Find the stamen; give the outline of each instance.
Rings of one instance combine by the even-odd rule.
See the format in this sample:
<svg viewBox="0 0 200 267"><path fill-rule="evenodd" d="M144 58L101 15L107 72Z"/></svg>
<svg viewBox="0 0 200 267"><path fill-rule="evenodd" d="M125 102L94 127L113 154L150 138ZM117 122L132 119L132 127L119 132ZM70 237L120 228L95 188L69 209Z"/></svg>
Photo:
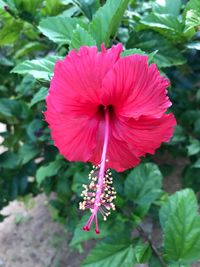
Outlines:
<svg viewBox="0 0 200 267"><path fill-rule="evenodd" d="M106 171L106 162L108 161L106 158L109 134L109 112L105 107L105 126L104 141L101 162L98 166L93 166L93 170L89 173L89 179L91 181L89 185L83 185L84 189L81 195L83 196L84 201L79 203L79 207L81 210L90 209L92 213L89 219L83 228L84 231L89 231L93 220L95 220L95 231L98 235L100 233L98 225L98 210L102 215L105 221L110 213L110 209L115 210L115 206L112 202L116 197L116 193L112 185L112 174L109 169Z"/></svg>

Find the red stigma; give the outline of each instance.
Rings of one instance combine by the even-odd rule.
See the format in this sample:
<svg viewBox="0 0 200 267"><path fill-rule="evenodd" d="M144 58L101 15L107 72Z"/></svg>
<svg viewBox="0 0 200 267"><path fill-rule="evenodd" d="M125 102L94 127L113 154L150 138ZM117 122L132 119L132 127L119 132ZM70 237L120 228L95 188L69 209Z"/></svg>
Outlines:
<svg viewBox="0 0 200 267"><path fill-rule="evenodd" d="M89 231L90 229L87 225L82 228L84 231Z"/></svg>
<svg viewBox="0 0 200 267"><path fill-rule="evenodd" d="M100 234L100 231L97 229L95 229L96 234Z"/></svg>

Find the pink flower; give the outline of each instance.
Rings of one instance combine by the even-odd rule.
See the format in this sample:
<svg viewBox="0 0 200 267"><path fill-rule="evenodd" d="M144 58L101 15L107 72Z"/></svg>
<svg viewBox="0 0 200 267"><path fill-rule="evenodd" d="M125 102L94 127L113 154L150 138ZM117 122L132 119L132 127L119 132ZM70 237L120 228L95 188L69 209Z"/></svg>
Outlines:
<svg viewBox="0 0 200 267"><path fill-rule="evenodd" d="M81 47L79 51L72 50L63 61L57 60L48 96L46 100L47 106L45 117L51 130L51 135L55 145L66 159L73 161L93 162L94 169L89 176L91 180L90 185L84 185L85 189L83 192L84 200L80 205L81 209L89 208L92 213L83 230L89 230L93 219L96 223L96 232L99 233L97 214L99 210L106 219L110 209L115 209L113 202L115 196L115 192L112 186L112 177L109 168L121 171L134 167L140 162L140 158L148 153L153 154L162 142L168 142L171 138L176 121L173 114L164 114L171 105L166 89L169 85L169 81L161 76L155 64L148 65L148 56L135 55L120 57L123 45L119 44L107 50L102 44L102 51L98 52L97 47Z"/></svg>

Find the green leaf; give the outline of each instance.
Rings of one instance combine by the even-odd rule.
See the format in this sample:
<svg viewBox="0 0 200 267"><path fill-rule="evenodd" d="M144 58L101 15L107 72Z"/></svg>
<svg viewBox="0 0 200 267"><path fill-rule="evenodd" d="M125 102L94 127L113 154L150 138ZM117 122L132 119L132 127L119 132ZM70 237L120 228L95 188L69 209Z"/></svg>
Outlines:
<svg viewBox="0 0 200 267"><path fill-rule="evenodd" d="M139 205L144 206L144 205L149 206L157 199L161 192L162 179L162 175L156 164L150 163L143 163L138 166L131 171L127 178L125 182L125 193L128 198L133 201Z"/></svg>
<svg viewBox="0 0 200 267"><path fill-rule="evenodd" d="M73 192L74 192L78 195L80 196L83 190L83 186L81 185L89 183L88 182L88 173L83 173L76 171L73 177L72 188Z"/></svg>
<svg viewBox="0 0 200 267"><path fill-rule="evenodd" d="M185 29L184 31L186 32L195 27L200 26L200 11L194 10L189 10L188 12L187 10L185 24Z"/></svg>
<svg viewBox="0 0 200 267"><path fill-rule="evenodd" d="M84 261L82 265L84 267L108 267L112 266L117 267L131 267L136 263L134 249L133 245L129 242L124 242L119 240L118 242L110 243L100 243L93 249L92 250Z"/></svg>
<svg viewBox="0 0 200 267"><path fill-rule="evenodd" d="M42 10L41 9L41 13L45 16L55 16L59 14L64 10L65 10L66 7L64 7L62 2L64 2L64 0L45 0L45 4Z"/></svg>
<svg viewBox="0 0 200 267"><path fill-rule="evenodd" d="M153 254L152 255L152 256L149 262L149 267L162 267L162 266L158 258Z"/></svg>
<svg viewBox="0 0 200 267"><path fill-rule="evenodd" d="M182 23L180 23L178 19L175 17L171 15L167 14L163 14L151 13L143 18L141 21L141 23L145 25L154 29L158 29L157 28L161 30L161 29L168 30L168 32L173 32L177 34L182 33L183 27ZM169 37L170 39L170 36Z"/></svg>
<svg viewBox="0 0 200 267"><path fill-rule="evenodd" d="M24 145L20 147L19 151L19 155L21 159L21 163L24 164L25 164L35 157L36 157L36 155L41 151L33 144L29 144L25 143Z"/></svg>
<svg viewBox="0 0 200 267"><path fill-rule="evenodd" d="M11 20L7 21L3 28L1 29L0 34L0 45L9 45L14 44L14 42L18 39L23 26L22 22L17 20L17 21L13 19L14 20Z"/></svg>
<svg viewBox="0 0 200 267"><path fill-rule="evenodd" d="M73 31L76 27L78 22L80 22L78 19L74 18L67 17L61 16L57 16L55 17L49 17L42 19L38 27L39 30L52 41L59 44L65 44L70 43Z"/></svg>
<svg viewBox="0 0 200 267"><path fill-rule="evenodd" d="M91 20L93 16L100 6L100 1L98 0L72 0L72 2L78 6L87 17Z"/></svg>
<svg viewBox="0 0 200 267"><path fill-rule="evenodd" d="M23 56L31 53L32 52L39 51L47 49L47 45L37 42L28 42L27 44L22 47L22 48L17 50L15 54L15 58L19 58L23 57Z"/></svg>
<svg viewBox="0 0 200 267"><path fill-rule="evenodd" d="M176 40L180 41L179 40L182 38L183 34L184 25L178 19L172 15L167 14L163 14L151 13L144 17L141 21L142 24L145 25L145 28L150 28L155 31L157 31L164 36L165 36L169 39Z"/></svg>
<svg viewBox="0 0 200 267"><path fill-rule="evenodd" d="M6 118L6 119L10 117L13 119L13 117L16 121L16 118L24 118L23 109L23 105L18 101L14 99L2 98L0 100L0 118Z"/></svg>
<svg viewBox="0 0 200 267"><path fill-rule="evenodd" d="M200 12L200 1L198 0L189 0L185 8L184 12L188 12L186 11L193 9L191 10L195 10L199 12Z"/></svg>
<svg viewBox="0 0 200 267"><path fill-rule="evenodd" d="M54 161L49 163L45 166L42 166L37 170L36 175L36 180L39 185L43 182L46 177L49 177L54 176L58 174L58 172L62 166L60 161L56 160L58 161Z"/></svg>
<svg viewBox="0 0 200 267"><path fill-rule="evenodd" d="M198 139L190 138L190 145L187 146L188 156L191 156L199 153L200 151L200 141Z"/></svg>
<svg viewBox="0 0 200 267"><path fill-rule="evenodd" d="M8 5L7 4L5 1L0 0L0 8L3 9L5 9L3 8Z"/></svg>
<svg viewBox="0 0 200 267"><path fill-rule="evenodd" d="M31 107L37 103L44 100L48 93L48 88L44 87L42 87L34 96L31 101L30 105Z"/></svg>
<svg viewBox="0 0 200 267"><path fill-rule="evenodd" d="M180 14L180 12L182 4L181 0L166 0L160 1L158 0L153 3L153 11L160 14L170 14L176 17Z"/></svg>
<svg viewBox="0 0 200 267"><path fill-rule="evenodd" d="M35 119L30 122L29 123L26 127L26 129L29 139L33 142L38 142L38 138L42 135L43 135L43 121L40 119Z"/></svg>
<svg viewBox="0 0 200 267"><path fill-rule="evenodd" d="M91 230L88 232L83 231L82 229L85 224L89 218L90 214L88 213L83 216L76 227L72 239L70 243L70 247L78 248L78 247L82 241L83 242L92 239L97 239L105 237L109 234L109 229L108 224L99 217L100 220L97 221L99 221L100 233L98 236L93 228L94 225L92 224Z"/></svg>
<svg viewBox="0 0 200 267"><path fill-rule="evenodd" d="M104 6L99 8L97 12L95 14L92 21L89 26L89 31L90 33L96 41L98 46L100 46L103 42L107 47L109 44L109 39L112 35L113 38L115 34L118 26L123 16L124 11L127 7L129 0L108 0L104 5Z"/></svg>
<svg viewBox="0 0 200 267"><path fill-rule="evenodd" d="M135 256L137 263L147 263L149 260L151 256L151 247L150 249L149 244L145 244L141 243L142 244L139 244L134 248L135 252Z"/></svg>
<svg viewBox="0 0 200 267"><path fill-rule="evenodd" d="M7 58L1 55L0 60L0 65L7 66L13 66L13 62Z"/></svg>
<svg viewBox="0 0 200 267"><path fill-rule="evenodd" d="M36 78L37 79L42 79L48 81L50 80L53 75L54 66L56 61L63 58L56 56L48 56L42 59L28 60L18 64L11 72L14 73L22 74L22 75L26 74L30 74Z"/></svg>
<svg viewBox="0 0 200 267"><path fill-rule="evenodd" d="M153 61L160 67L169 67L171 66L184 64L186 62L185 58L181 55L180 51L175 47L165 38L161 35L155 32L151 31L143 30L144 31L135 32L135 31L131 33L128 41L126 45L126 48L131 48L133 47L138 48L147 53L151 53L157 51L157 52L154 56Z"/></svg>
<svg viewBox="0 0 200 267"><path fill-rule="evenodd" d="M77 25L76 29L73 32L70 47L70 49L74 49L73 48L77 50L82 46L84 45L89 46L95 46L96 44L96 43L92 36L84 29L78 25Z"/></svg>
<svg viewBox="0 0 200 267"><path fill-rule="evenodd" d="M172 138L170 144L176 144L182 142L186 140L186 135L182 127L183 126L177 125L175 126L175 130Z"/></svg>
<svg viewBox="0 0 200 267"><path fill-rule="evenodd" d="M200 246L200 217L198 213L198 206L196 198L194 192L190 189L186 189L181 191L180 191L169 197L168 201L163 205L161 209L159 214L161 223L164 233L164 246L165 256L167 260L184 264L190 263L200 258L199 250Z"/></svg>
<svg viewBox="0 0 200 267"><path fill-rule="evenodd" d="M34 77L31 75L28 74L24 76L20 84L17 85L15 89L15 93L16 91L19 97L20 96L28 95L32 94L33 90L34 90L36 81Z"/></svg>
<svg viewBox="0 0 200 267"><path fill-rule="evenodd" d="M43 0L36 0L32 1L22 0L15 0L14 2L17 9L21 12L35 13L37 8L42 4Z"/></svg>
<svg viewBox="0 0 200 267"><path fill-rule="evenodd" d="M121 57L123 57L135 54L146 55L146 53L140 49L136 48L132 48L134 49L129 49L125 50L121 53Z"/></svg>
<svg viewBox="0 0 200 267"><path fill-rule="evenodd" d="M200 168L200 158L191 166L194 168Z"/></svg>
<svg viewBox="0 0 200 267"><path fill-rule="evenodd" d="M182 182L184 187L188 187L192 188L195 192L198 192L200 189L200 178L199 180L200 174L200 167L198 167L198 162L194 162L196 163L196 167L195 164L189 165L185 168L183 174L183 178Z"/></svg>
<svg viewBox="0 0 200 267"><path fill-rule="evenodd" d="M140 49L136 48L132 49L129 49L125 50L121 53L121 57L123 57L135 54L146 55L148 56L148 61L151 62L153 60L154 56L157 52L158 51L155 51L149 54L146 53Z"/></svg>
<svg viewBox="0 0 200 267"><path fill-rule="evenodd" d="M136 263L143 263L148 261L151 255L151 250L148 244L143 244L140 240L138 241L134 240L130 241L128 235L127 237L123 234L121 235L119 234L112 237L112 239L108 239L104 242L98 243L96 247L90 251L89 255L84 261L82 265L84 267L108 267L112 266L119 267L123 266L124 267L130 267L135 266Z"/></svg>
<svg viewBox="0 0 200 267"><path fill-rule="evenodd" d="M20 161L19 157L15 154L13 152L7 151L3 153L0 156L0 167L1 167L9 169L14 169L19 165Z"/></svg>

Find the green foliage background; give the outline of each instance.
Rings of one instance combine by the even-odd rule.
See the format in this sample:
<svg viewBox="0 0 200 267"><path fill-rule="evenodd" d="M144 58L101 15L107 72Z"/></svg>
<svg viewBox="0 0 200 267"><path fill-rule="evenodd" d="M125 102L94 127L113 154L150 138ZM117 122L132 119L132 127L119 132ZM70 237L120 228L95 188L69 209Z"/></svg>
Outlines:
<svg viewBox="0 0 200 267"><path fill-rule="evenodd" d="M93 0L0 0L0 121L6 125L6 130L0 133L4 139L3 146L7 149L0 156L0 209L7 205L9 201L28 194L35 195L43 191L48 195L52 192L56 192L56 199L49 201L53 218L63 224L72 235L70 246L82 252L84 242L90 239L100 238L92 231L86 234L81 229L88 215L77 212L83 182L87 184L87 176L92 166L80 163L71 163L64 160L52 143L47 125L44 120L42 113L45 109L44 99L47 94L50 80L53 74L53 68L56 60L65 56L70 49L79 49L80 45L100 46L103 41L107 47L120 42L124 43L124 51L122 56L136 53L149 55L149 61L157 64L161 72L171 80L169 95L173 103L172 110L176 117L178 124L171 142L162 146L153 157L148 157L135 169L118 174L113 171L115 187L118 193L116 201L117 211L112 214L107 222L100 222L101 238L83 262L83 267L130 267L138 263L148 262L150 267L168 266L173 267L187 267L200 258L200 218L198 210L200 187L200 70L199 56L200 42L200 0L185 1L177 0L149 1L129 0L109 0L105 1ZM151 231L146 232L143 227L145 220L150 220L163 233L163 243L153 244ZM178 182L180 189L177 193L175 186L171 185L169 189L166 185L170 175L177 167L177 163L184 169ZM176 193L169 196L168 191Z"/></svg>

